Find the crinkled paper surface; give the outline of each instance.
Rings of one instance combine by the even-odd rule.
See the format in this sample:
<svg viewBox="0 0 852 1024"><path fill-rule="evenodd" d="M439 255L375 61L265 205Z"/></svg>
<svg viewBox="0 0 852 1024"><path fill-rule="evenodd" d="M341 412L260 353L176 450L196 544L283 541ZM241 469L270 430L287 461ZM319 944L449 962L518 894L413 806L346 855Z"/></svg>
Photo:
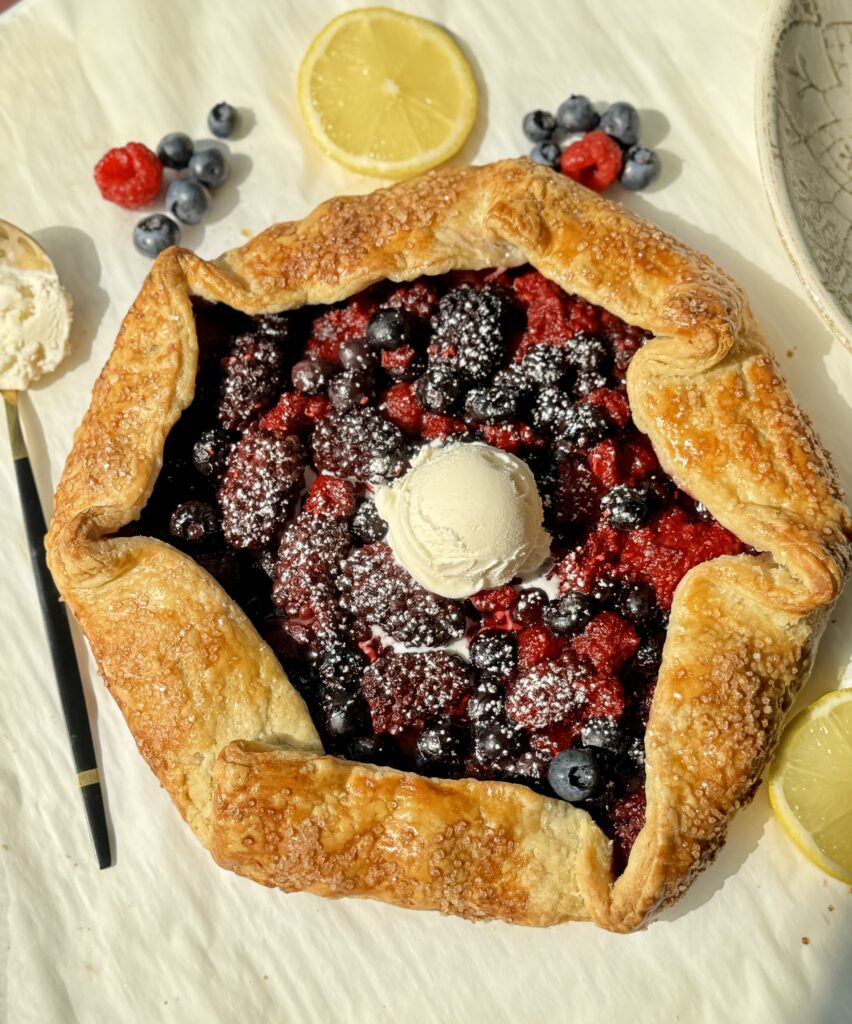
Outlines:
<svg viewBox="0 0 852 1024"><path fill-rule="evenodd" d="M780 1022L839 1024L852 1018L852 897L848 887L822 876L789 844L771 815L764 789L733 825L729 844L683 900L643 933L620 938L580 924L544 931L463 922L374 904L274 893L219 870L186 828L140 757L78 634L114 833L116 866L100 874L91 852L30 573L6 440L0 441L0 600L0 649L4 670L0 693L0 1018L18 1022L434 1021ZM135 215L99 199L91 168L106 149L134 139L153 146L171 129L204 137L206 111L221 98L251 110L248 134L232 143L234 172L205 227L186 229L183 241L210 257L278 220L298 218L329 195L373 187L325 159L306 135L295 102L295 75L300 57L321 25L348 5L331 1L25 0L0 18L0 216L30 230L52 255L75 301L76 326L67 366L35 387L23 412L39 485L46 508L99 368L148 267L130 244ZM437 20L456 34L472 57L481 88L482 114L462 158L481 162L526 151L519 121L527 108L555 106L574 90L601 102L629 98L644 112L643 142L661 149L662 180L644 195L627 197L632 207L711 256L744 284L792 386L852 485L852 356L834 342L805 297L781 247L761 184L754 141L753 88L763 6L760 0L684 4L669 0L590 2L405 0L396 5ZM840 603L823 642L806 701L837 685L847 673L852 636L852 599Z"/></svg>

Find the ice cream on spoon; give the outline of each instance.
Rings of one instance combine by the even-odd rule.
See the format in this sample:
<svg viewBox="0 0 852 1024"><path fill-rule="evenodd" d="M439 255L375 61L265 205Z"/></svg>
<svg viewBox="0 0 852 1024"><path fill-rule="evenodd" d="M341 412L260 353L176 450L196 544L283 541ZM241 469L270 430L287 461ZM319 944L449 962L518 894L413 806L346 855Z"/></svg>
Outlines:
<svg viewBox="0 0 852 1024"><path fill-rule="evenodd" d="M510 453L480 442L439 447L425 446L415 458L407 474L392 485L379 488L374 497L379 514L389 523L388 541L396 557L418 582L437 594L450 598L465 598L481 590L504 585L515 576L536 570L549 555L551 538L542 525L543 509L533 474L525 462Z"/></svg>

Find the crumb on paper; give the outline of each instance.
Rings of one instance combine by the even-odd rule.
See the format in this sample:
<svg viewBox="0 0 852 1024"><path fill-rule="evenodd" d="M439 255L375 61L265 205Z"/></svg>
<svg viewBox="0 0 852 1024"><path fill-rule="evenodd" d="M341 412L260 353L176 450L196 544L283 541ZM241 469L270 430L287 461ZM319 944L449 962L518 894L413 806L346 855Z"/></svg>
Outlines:
<svg viewBox="0 0 852 1024"><path fill-rule="evenodd" d="M801 940L803 945L809 945L811 941L809 937L805 936L803 936Z"/></svg>
<svg viewBox="0 0 852 1024"><path fill-rule="evenodd" d="M795 353L795 348L789 348L786 353L787 357L792 359L794 357Z"/></svg>
<svg viewBox="0 0 852 1024"><path fill-rule="evenodd" d="M827 908L829 912L832 912L836 909L835 908L833 904L829 904Z"/></svg>
<svg viewBox="0 0 852 1024"><path fill-rule="evenodd" d="M248 228L244 227L244 228L240 229L240 233L243 237L247 238L251 238L253 234L252 230Z"/></svg>

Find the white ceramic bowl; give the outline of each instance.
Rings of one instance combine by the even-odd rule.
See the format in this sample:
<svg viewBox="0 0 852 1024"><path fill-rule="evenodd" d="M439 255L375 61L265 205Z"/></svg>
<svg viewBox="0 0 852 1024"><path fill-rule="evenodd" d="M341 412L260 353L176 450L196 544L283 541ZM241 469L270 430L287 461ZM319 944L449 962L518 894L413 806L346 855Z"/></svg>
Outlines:
<svg viewBox="0 0 852 1024"><path fill-rule="evenodd" d="M774 219L791 262L829 327L846 346L852 349L852 0L774 0L766 20L757 76L756 121L759 160Z"/></svg>

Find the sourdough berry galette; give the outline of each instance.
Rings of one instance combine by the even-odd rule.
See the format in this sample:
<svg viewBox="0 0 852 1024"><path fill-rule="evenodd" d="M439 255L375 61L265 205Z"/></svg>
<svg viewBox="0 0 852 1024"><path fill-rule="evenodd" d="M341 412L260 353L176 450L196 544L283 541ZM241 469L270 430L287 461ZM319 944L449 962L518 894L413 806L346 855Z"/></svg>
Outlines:
<svg viewBox="0 0 852 1024"><path fill-rule="evenodd" d="M711 263L631 214L551 171L517 161L431 174L369 196L333 199L300 223L282 224L210 264L178 248L161 254L122 328L64 470L47 544L52 570L147 761L219 864L268 885L534 925L581 919L626 932L680 894L723 842L729 819L754 791L788 705L809 671L816 641L849 567L851 524L828 459L785 388L740 290Z"/></svg>

